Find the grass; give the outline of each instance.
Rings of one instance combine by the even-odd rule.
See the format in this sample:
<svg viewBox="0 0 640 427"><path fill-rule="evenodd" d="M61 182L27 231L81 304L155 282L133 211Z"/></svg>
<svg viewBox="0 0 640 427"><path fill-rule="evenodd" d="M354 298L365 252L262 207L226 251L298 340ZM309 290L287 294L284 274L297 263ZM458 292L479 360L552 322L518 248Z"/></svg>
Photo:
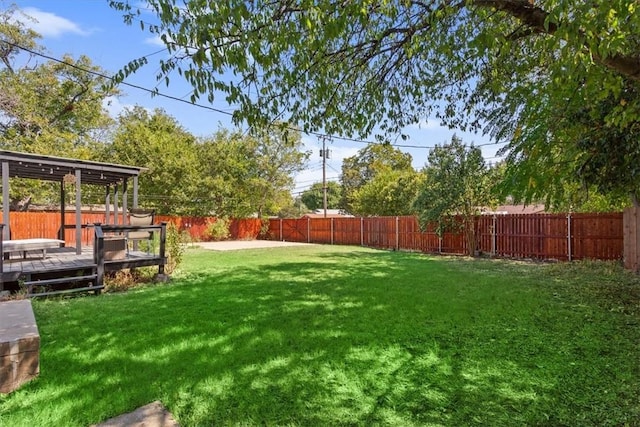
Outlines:
<svg viewBox="0 0 640 427"><path fill-rule="evenodd" d="M182 426L229 425L550 425L640 425L640 281L610 263L540 264L446 258L348 247L322 246L218 253L198 250L187 251L181 274L171 284L144 287L123 294L50 301L33 301L41 336L41 377L10 395L0 397L0 426L87 426L159 399L174 415Z"/></svg>

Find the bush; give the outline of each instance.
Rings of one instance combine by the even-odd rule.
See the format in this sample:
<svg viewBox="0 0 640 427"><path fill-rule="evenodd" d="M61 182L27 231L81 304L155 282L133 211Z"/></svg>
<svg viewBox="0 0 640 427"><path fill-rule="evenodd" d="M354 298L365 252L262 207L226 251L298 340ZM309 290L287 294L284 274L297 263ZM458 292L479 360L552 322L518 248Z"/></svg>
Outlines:
<svg viewBox="0 0 640 427"><path fill-rule="evenodd" d="M230 236L230 220L227 218L221 217L223 218L218 218L213 222L208 222L207 226L204 233L207 239L213 241L218 241L228 239Z"/></svg>
<svg viewBox="0 0 640 427"><path fill-rule="evenodd" d="M178 229L176 225L168 222L166 232L166 244L165 248L167 256L167 263L165 266L165 273L171 275L180 264L184 253L184 236Z"/></svg>
<svg viewBox="0 0 640 427"><path fill-rule="evenodd" d="M106 273L104 277L104 291L108 293L120 292L124 292L143 283L148 283L152 281L155 274L157 272L155 268L151 267L143 267L145 268L127 269Z"/></svg>

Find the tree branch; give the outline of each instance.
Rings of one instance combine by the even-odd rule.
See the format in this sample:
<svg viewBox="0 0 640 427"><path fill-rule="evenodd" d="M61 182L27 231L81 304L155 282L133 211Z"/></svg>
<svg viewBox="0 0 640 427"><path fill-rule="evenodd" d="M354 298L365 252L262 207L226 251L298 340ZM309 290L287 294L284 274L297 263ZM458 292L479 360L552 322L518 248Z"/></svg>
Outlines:
<svg viewBox="0 0 640 427"><path fill-rule="evenodd" d="M501 11L519 20L529 30L520 29L510 35L511 39L517 39L535 33L553 35L558 29L561 23L551 21L548 19L550 14L543 9L534 5L532 0L473 0L472 4L477 7L482 8L490 8ZM640 82L640 55L623 55L617 54L607 57L602 57L592 52L593 58L602 65L612 70L633 81Z"/></svg>

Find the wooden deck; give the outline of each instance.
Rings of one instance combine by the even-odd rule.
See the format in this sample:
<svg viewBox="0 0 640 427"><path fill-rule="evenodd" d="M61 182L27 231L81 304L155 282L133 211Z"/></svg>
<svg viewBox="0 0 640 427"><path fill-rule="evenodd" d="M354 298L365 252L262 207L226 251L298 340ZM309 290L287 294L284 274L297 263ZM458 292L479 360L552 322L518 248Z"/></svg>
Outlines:
<svg viewBox="0 0 640 427"><path fill-rule="evenodd" d="M48 250L44 259L40 251L28 252L26 260L21 255L12 255L11 260L4 260L4 273L14 275L17 273L24 275L28 275L34 273L90 268L95 267L94 254L94 250L92 246L82 247L82 254L77 256L75 247L67 247L52 249ZM150 254L140 251L130 251L128 255L122 260L105 261L105 271L114 271L126 268L131 268L149 265L158 265L160 260L158 255Z"/></svg>
<svg viewBox="0 0 640 427"><path fill-rule="evenodd" d="M0 291L25 292L27 296L43 296L80 291L85 291L98 294L104 286L104 274L126 269L153 266L157 266L159 277L165 278L164 270L167 260L165 255L166 223L144 227L136 226L102 226L98 224L94 226L96 234L95 246L82 246L80 253L73 247L50 248L44 255L40 250L14 254L8 259L0 259ZM126 251L126 241L123 237L127 231L149 230L159 235L159 246L157 253L134 250ZM104 235L103 229L110 234Z"/></svg>

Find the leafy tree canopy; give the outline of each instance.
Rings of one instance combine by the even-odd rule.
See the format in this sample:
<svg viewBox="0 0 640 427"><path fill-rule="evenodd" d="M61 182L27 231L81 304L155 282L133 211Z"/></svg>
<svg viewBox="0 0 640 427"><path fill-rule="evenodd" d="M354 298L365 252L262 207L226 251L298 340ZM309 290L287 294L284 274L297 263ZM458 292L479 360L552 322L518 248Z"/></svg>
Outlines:
<svg viewBox="0 0 640 427"><path fill-rule="evenodd" d="M311 187L303 192L300 199L309 210L323 209L323 187L322 183L314 183ZM328 181L327 184L327 209L341 209L342 195L342 187L338 182Z"/></svg>
<svg viewBox="0 0 640 427"><path fill-rule="evenodd" d="M293 175L304 168L310 153L301 151L302 142L300 133L285 127L274 127L268 131L246 134L238 130L232 131L223 129L201 142L199 149L200 172L203 177L203 186L209 194L208 199L211 203L210 210L219 215L242 217L256 214L260 217L267 215L275 215L284 207L292 203L290 192L293 182Z"/></svg>
<svg viewBox="0 0 640 427"><path fill-rule="evenodd" d="M461 139L454 136L449 144L438 146L431 150L428 157L428 163L424 169L425 178L414 206L420 213L421 224L438 223L440 232L453 224L459 224L458 218L462 218L463 231L467 239L469 254L473 255L475 248L475 241L474 218L484 207L495 204L492 192L491 174L485 163L479 148L473 146L469 148L464 145Z"/></svg>
<svg viewBox="0 0 640 427"><path fill-rule="evenodd" d="M0 11L0 148L4 149L85 159L91 159L104 139L105 132L113 122L103 107L103 102L107 97L117 94L117 90L105 88L106 80L81 69L104 73L99 67L94 66L88 57L82 56L76 59L66 54L60 62L53 61L37 62L29 55L22 53L21 46L36 52L43 50L39 43L40 36L24 24L30 17L22 15L14 5ZM21 179L13 181L11 189L12 208L18 208L19 201L29 200L40 203L59 203L59 189L52 184Z"/></svg>
<svg viewBox="0 0 640 427"><path fill-rule="evenodd" d="M197 201L201 197L198 170L198 158L196 150L196 138L180 126L175 119L161 110L150 111L138 106L132 109L126 110L118 117L118 124L114 132L112 143L104 147L102 155L103 160L118 163L143 166L149 169L139 176L139 205L147 207L153 207L161 214L202 214Z"/></svg>
<svg viewBox="0 0 640 427"><path fill-rule="evenodd" d="M640 79L640 18L637 1L583 2L571 0L485 0L369 1L337 2L332 0L203 2L199 0L149 0L148 5L159 17L157 25L141 25L164 40L172 56L162 62L159 77L168 79L177 70L195 88L193 98L223 96L238 109L234 117L257 125L269 123L274 117L284 117L308 131L323 130L332 133L365 137L378 128L384 133L400 132L406 125L434 116L454 128L488 131L496 140L510 142L505 152L512 167L508 183L514 196L526 199L546 197L548 203L562 199L562 181L584 166L585 176L600 177L600 170L632 181L622 183L624 192L635 192L639 180L618 162L589 157L590 149L606 154L629 142L608 137L588 146L575 146L577 126L564 126L586 106L612 134L624 135L640 118L640 98L627 92L637 90ZM127 21L132 22L140 12L125 1L110 0L113 7L125 11ZM237 78L230 81L228 71ZM602 109L604 100L612 101ZM590 168L599 172L589 175Z"/></svg>
<svg viewBox="0 0 640 427"><path fill-rule="evenodd" d="M359 213L356 204L356 192L374 179L378 174L385 173L389 171L404 172L415 172L412 166L412 158L410 154L403 152L389 144L372 144L363 148L355 155L344 159L342 166L342 173L340 177L343 198L342 205L347 211L354 214Z"/></svg>
<svg viewBox="0 0 640 427"><path fill-rule="evenodd" d="M352 204L354 214L365 216L384 216L413 215L417 213L414 204L424 175L412 169L396 170L386 167L380 170L373 178L355 191Z"/></svg>

